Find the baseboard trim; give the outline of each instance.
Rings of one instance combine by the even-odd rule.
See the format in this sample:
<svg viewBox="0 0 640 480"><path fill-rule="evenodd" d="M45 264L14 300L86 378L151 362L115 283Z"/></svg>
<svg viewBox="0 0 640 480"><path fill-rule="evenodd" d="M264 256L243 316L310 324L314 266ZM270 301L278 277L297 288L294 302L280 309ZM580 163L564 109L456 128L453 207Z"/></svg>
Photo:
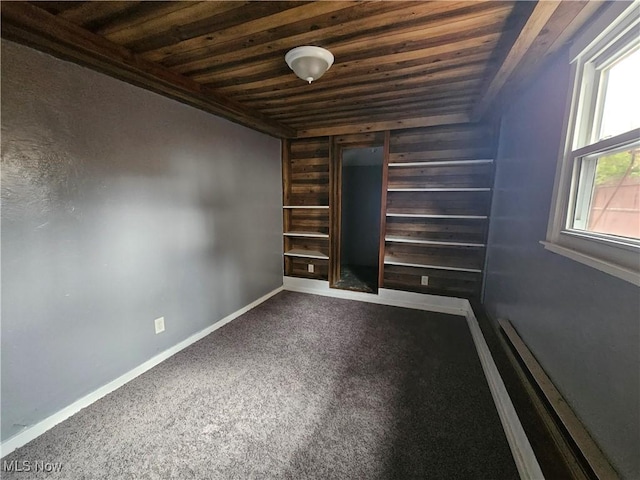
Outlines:
<svg viewBox="0 0 640 480"><path fill-rule="evenodd" d="M470 302L466 299L392 290L381 288L377 295L330 288L326 281L284 276L283 284L285 290L380 304L458 315L466 318L482 367L486 379L513 457L521 479L526 480L544 480L544 476L533 450L495 363L479 325Z"/></svg>
<svg viewBox="0 0 640 480"><path fill-rule="evenodd" d="M74 402L70 405L14 436L8 439L0 445L0 459L28 443L79 411L119 388L187 347L203 338L282 291L285 287L281 286L268 293L242 308L223 318L212 325L196 333L179 343L171 347L103 386Z"/></svg>
<svg viewBox="0 0 640 480"><path fill-rule="evenodd" d="M532 447L522 425L486 342L470 303L466 300L467 304L466 318L486 378L513 457L521 479L526 480L538 480L545 479Z"/></svg>
<svg viewBox="0 0 640 480"><path fill-rule="evenodd" d="M466 316L468 300L463 299L434 295L409 292L380 288L377 294L359 292L330 288L327 281L284 276L283 285L285 290L359 301L423 310L462 316Z"/></svg>

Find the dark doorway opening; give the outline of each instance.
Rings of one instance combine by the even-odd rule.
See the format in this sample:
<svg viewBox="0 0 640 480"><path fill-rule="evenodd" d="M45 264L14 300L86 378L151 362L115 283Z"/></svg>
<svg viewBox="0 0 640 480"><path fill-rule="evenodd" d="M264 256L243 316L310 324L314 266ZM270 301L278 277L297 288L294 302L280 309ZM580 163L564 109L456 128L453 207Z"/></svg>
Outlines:
<svg viewBox="0 0 640 480"><path fill-rule="evenodd" d="M383 154L383 147L370 147L366 148L351 148L342 150L341 221L340 261L340 276L334 287L344 289L373 293L377 293L378 285L380 218Z"/></svg>

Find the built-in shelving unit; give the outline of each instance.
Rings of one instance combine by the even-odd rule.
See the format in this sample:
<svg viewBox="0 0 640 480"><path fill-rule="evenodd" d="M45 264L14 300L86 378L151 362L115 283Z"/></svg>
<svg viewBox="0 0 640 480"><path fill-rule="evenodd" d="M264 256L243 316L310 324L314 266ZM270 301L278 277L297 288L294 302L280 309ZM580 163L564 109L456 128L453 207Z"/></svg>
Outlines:
<svg viewBox="0 0 640 480"><path fill-rule="evenodd" d="M380 257L378 286L387 288L452 296L477 297L481 292L494 174L494 133L490 127L475 124L465 124L393 131L384 133L385 160L381 217ZM380 132L348 136L288 140L283 143L283 247L284 275L329 280L329 269L335 274L340 242L336 236L336 217L330 206L330 192L339 192L340 176L330 176L331 150L347 143L370 144L374 136L382 144L382 136ZM340 204L339 199L332 197L331 203Z"/></svg>
<svg viewBox="0 0 640 480"><path fill-rule="evenodd" d="M411 237L407 237L385 236L385 242L396 243L421 244L433 245L450 246L475 247L485 247L485 243L477 243L445 241L425 240Z"/></svg>
<svg viewBox="0 0 640 480"><path fill-rule="evenodd" d="M316 138L300 140L287 140L283 142L283 245L284 275L328 280L329 242L329 138Z"/></svg>
<svg viewBox="0 0 640 480"><path fill-rule="evenodd" d="M455 160L433 161L428 162L428 167L441 166L457 166L468 165L489 164L493 163L493 159L476 159L474 160ZM425 166L426 162L398 162L389 164L389 168L408 167L421 167Z"/></svg>
<svg viewBox="0 0 640 480"><path fill-rule="evenodd" d="M283 209L310 209L314 210L323 209L329 209L329 206L325 205L298 205L294 206L290 205L287 205L283 206Z"/></svg>
<svg viewBox="0 0 640 480"><path fill-rule="evenodd" d="M460 296L477 296L480 292L493 181L493 148L491 132L485 127L474 125L454 125L450 126L391 132L384 245L384 287L420 292Z"/></svg>
<svg viewBox="0 0 640 480"><path fill-rule="evenodd" d="M387 192L488 192L492 190L489 188L389 188Z"/></svg>
<svg viewBox="0 0 640 480"><path fill-rule="evenodd" d="M287 256L305 258L319 259L328 260L329 256L319 251L308 250L304 249L290 249L292 250L285 251L283 255Z"/></svg>
<svg viewBox="0 0 640 480"><path fill-rule="evenodd" d="M311 232L287 232L283 233L284 236L293 237L319 238L329 238L329 235L327 234Z"/></svg>

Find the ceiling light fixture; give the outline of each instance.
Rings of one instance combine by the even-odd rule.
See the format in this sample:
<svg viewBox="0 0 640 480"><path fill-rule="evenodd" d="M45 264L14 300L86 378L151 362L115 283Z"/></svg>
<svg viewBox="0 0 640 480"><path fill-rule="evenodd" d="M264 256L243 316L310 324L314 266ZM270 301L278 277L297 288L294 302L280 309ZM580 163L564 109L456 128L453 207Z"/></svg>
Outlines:
<svg viewBox="0 0 640 480"><path fill-rule="evenodd" d="M306 81L310 84L313 81L318 79L330 68L334 61L334 57L332 53L323 48L315 46L300 46L289 51L285 56L285 61L298 77Z"/></svg>

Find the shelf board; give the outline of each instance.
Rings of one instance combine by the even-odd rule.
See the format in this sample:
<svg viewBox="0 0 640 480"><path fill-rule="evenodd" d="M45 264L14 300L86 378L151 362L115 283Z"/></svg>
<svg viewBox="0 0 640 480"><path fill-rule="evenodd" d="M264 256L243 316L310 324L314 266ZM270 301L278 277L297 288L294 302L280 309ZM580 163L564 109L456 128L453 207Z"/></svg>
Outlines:
<svg viewBox="0 0 640 480"><path fill-rule="evenodd" d="M420 167L443 166L456 166L467 165L488 164L493 163L494 159L479 159L475 160L456 160L444 161L422 162L407 162L389 163L388 167Z"/></svg>
<svg viewBox="0 0 640 480"><path fill-rule="evenodd" d="M482 273L482 270L478 269L465 268L459 267L453 267L447 266L426 264L407 262L402 261L393 259L390 257L385 257L384 264L387 265L391 265L411 267L424 268L452 271L456 271L474 273Z"/></svg>
<svg viewBox="0 0 640 480"><path fill-rule="evenodd" d="M391 213L387 212L386 217L395 217L418 218L423 218L446 219L462 219L485 220L489 217L486 216L464 215L453 215L431 214L397 213Z"/></svg>
<svg viewBox="0 0 640 480"><path fill-rule="evenodd" d="M322 206L318 205L312 206L305 205L303 206L283 206L283 209L327 209L331 208L327 205Z"/></svg>
<svg viewBox="0 0 640 480"><path fill-rule="evenodd" d="M485 244L481 243L463 242L453 242L443 241L425 240L412 238L408 237L386 236L384 241L396 243L419 244L447 246L475 247L485 247Z"/></svg>
<svg viewBox="0 0 640 480"><path fill-rule="evenodd" d="M321 252L317 251L309 250L297 249L293 249L283 253L286 256L308 258L328 260L330 258Z"/></svg>
<svg viewBox="0 0 640 480"><path fill-rule="evenodd" d="M388 192L486 192L491 191L491 188L388 188Z"/></svg>
<svg viewBox="0 0 640 480"><path fill-rule="evenodd" d="M295 237L316 238L329 238L329 236L330 235L316 232L285 232L284 231L283 236Z"/></svg>

